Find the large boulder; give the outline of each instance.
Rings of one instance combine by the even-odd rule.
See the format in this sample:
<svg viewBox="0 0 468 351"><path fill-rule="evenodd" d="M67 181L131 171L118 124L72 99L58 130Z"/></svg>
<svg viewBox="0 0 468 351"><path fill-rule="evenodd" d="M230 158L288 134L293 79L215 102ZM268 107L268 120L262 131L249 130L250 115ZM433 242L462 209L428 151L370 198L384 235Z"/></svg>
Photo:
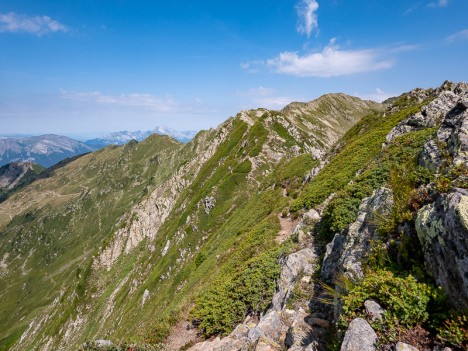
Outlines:
<svg viewBox="0 0 468 351"><path fill-rule="evenodd" d="M256 327L250 330L247 337L255 343L260 337L266 338L275 342L280 342L281 338L285 334L283 330L284 325L281 319L281 314L274 310L269 310L260 320Z"/></svg>
<svg viewBox="0 0 468 351"><path fill-rule="evenodd" d="M367 300L364 302L364 306L367 314L370 318L373 321L378 320L382 320L384 316L385 310L376 302L372 300Z"/></svg>
<svg viewBox="0 0 468 351"><path fill-rule="evenodd" d="M450 194L441 194L434 203L425 206L418 213L416 221L416 230L424 252L426 264L432 273L438 284L440 284L458 308L468 308L468 191L460 189Z"/></svg>
<svg viewBox="0 0 468 351"><path fill-rule="evenodd" d="M367 321L361 318L355 318L350 324L347 330L341 347L341 351L375 351L376 347L377 335Z"/></svg>

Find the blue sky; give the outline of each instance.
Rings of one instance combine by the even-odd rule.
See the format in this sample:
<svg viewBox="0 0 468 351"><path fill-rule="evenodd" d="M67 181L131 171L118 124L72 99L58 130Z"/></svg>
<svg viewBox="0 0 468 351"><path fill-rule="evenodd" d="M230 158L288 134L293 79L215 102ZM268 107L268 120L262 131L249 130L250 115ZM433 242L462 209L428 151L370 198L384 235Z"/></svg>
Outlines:
<svg viewBox="0 0 468 351"><path fill-rule="evenodd" d="M439 86L444 80L468 81L468 0L397 0L393 1L299 0L200 1L162 0L147 1L137 0L29 0L0 0L0 134L15 133L55 133L86 137L119 130L151 129L160 124L181 130L198 130L215 126L242 109L261 107L279 109L291 101L308 101L330 92L342 92L366 98L380 100L417 87Z"/></svg>

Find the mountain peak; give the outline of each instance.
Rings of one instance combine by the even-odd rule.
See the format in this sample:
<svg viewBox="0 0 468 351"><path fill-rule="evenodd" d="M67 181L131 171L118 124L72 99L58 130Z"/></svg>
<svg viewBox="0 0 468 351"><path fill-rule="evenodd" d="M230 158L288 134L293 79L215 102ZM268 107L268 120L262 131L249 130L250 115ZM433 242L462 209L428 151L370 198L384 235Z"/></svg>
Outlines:
<svg viewBox="0 0 468 351"><path fill-rule="evenodd" d="M106 146L111 145L122 145L127 143L133 139L137 141L141 141L147 138L152 134L167 135L175 139L180 142L185 143L189 141L194 137L197 132L193 131L180 131L164 126L156 126L153 130L143 131L139 130L135 131L125 131L113 132L106 135L100 138L88 140L85 143L90 146L99 149Z"/></svg>

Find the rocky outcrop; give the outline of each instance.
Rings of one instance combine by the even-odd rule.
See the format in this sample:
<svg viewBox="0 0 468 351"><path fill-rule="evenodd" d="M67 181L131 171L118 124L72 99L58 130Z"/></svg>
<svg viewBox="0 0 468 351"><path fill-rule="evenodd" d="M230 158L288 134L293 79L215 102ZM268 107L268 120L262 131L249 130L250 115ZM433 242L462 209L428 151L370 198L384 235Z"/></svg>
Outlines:
<svg viewBox="0 0 468 351"><path fill-rule="evenodd" d="M442 117L436 138L426 143L424 149L419 158L419 164L437 172L444 161L446 166L442 171L459 167L466 170L460 172L452 182L453 190L449 193L438 193L434 202L423 207L418 213L416 221L416 228L419 239L423 247L426 264L436 280L445 290L459 308L468 308L468 190L457 187L467 183L468 151L468 86L464 84L458 84L453 88L454 94L450 91L441 93L441 96L451 96L450 110L444 108Z"/></svg>
<svg viewBox="0 0 468 351"><path fill-rule="evenodd" d="M458 164L467 163L468 159L468 102L468 97L460 100L446 115L437 133L437 137L439 141L445 143L449 152L454 159L454 164Z"/></svg>
<svg viewBox="0 0 468 351"><path fill-rule="evenodd" d="M443 118L443 116L455 106L460 99L460 96L451 91L443 91L430 103L422 108L421 111L405 119L392 129L386 138L387 144L397 137L416 130L433 127L439 124Z"/></svg>
<svg viewBox="0 0 468 351"><path fill-rule="evenodd" d="M272 301L273 309L280 312L284 307L284 304L292 291L297 280L301 276L310 276L312 275L317 264L318 258L313 249L311 248L305 248L286 257L282 265L281 275L278 284L278 291L274 296Z"/></svg>
<svg viewBox="0 0 468 351"><path fill-rule="evenodd" d="M291 350L301 350L315 351L314 334L313 330L318 328L318 333L322 332L325 327L323 323L318 327L303 308L296 311L285 308L286 302L297 282L302 278L311 276L316 268L318 257L312 248L305 248L284 258L281 263L282 268L277 291L273 298L271 308L254 324L249 317L241 324L227 337L199 343L189 349L190 351L229 350L283 351L285 345Z"/></svg>
<svg viewBox="0 0 468 351"><path fill-rule="evenodd" d="M204 203L205 213L208 214L210 213L211 209L213 209L215 205L216 201L214 197L210 196L211 197L207 197L204 199Z"/></svg>
<svg viewBox="0 0 468 351"><path fill-rule="evenodd" d="M357 318L350 323L345 335L340 351L375 351L376 347L377 335L367 321L361 318Z"/></svg>
<svg viewBox="0 0 468 351"><path fill-rule="evenodd" d="M327 245L321 273L324 280L331 281L338 272L348 273L357 276L362 276L361 261L368 255L371 240L375 237L375 217L377 212L384 216L388 214L393 204L392 190L386 188L382 188L373 192L372 196L365 198L360 205L357 219L351 224L342 233L336 234L332 242Z"/></svg>
<svg viewBox="0 0 468 351"><path fill-rule="evenodd" d="M416 229L423 248L426 263L436 280L444 289L460 309L468 307L468 196L468 192L460 190L449 194L441 194L435 202L424 207L419 212L416 221Z"/></svg>

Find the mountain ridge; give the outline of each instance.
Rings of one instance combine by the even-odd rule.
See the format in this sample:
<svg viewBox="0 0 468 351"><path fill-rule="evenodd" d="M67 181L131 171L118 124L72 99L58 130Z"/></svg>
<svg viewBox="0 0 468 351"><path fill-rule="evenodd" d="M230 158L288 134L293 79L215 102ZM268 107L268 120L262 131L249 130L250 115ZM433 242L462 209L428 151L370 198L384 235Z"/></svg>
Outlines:
<svg viewBox="0 0 468 351"><path fill-rule="evenodd" d="M132 140L141 141L153 134L166 135L170 136L181 142L186 143L190 141L196 134L196 131L179 131L168 127L162 126L158 126L152 130L144 131L139 130L134 132L126 131L113 132L106 135L102 137L88 140L83 142L88 145L97 149L110 145L122 145Z"/></svg>
<svg viewBox="0 0 468 351"><path fill-rule="evenodd" d="M111 146L73 160L14 194L0 205L0 277L8 283L0 292L5 319L0 322L0 349L22 350L34 347L39 349L77 350L87 341L107 339L106 343L163 346L164 342L170 351L193 346L193 350L236 349L304 350L311 340L323 349L329 342L339 342L327 330L336 321L332 308L315 299L323 284L333 284L336 272L356 270L364 279L376 279L365 267L371 264L379 279L402 285L388 274L387 260L367 261L378 248L406 280L409 272L421 272L426 251L420 252L414 240L424 240L428 256L436 242L415 221L424 205L420 221L431 223L441 216L447 195L456 207L464 201L457 189L466 187L463 168L452 170L452 155L435 172L424 166L439 155L452 154L458 164L463 159L465 105L462 103L468 94L464 84L446 83L441 88L407 92L388 107L337 94L324 97L305 105L293 104L283 111L261 109L242 111L211 130L203 131L185 145L169 137L155 136L125 146ZM451 212L451 222L457 230L464 230L456 214L463 213L461 206ZM395 247L393 241L379 243L375 232L377 226L386 236L381 237L403 243ZM401 318L379 294L380 301L393 317ZM226 337L203 342L202 337L221 335ZM432 138L450 138L447 145ZM457 263L442 265L452 272ZM429 276L416 277L435 285ZM443 285L449 296L460 296ZM308 321L321 325L312 331ZM345 304L354 302L341 295ZM406 281L420 288L422 283ZM360 311L360 305L346 311ZM429 315L422 305L418 308Z"/></svg>
<svg viewBox="0 0 468 351"><path fill-rule="evenodd" d="M157 271L147 278L155 284L160 278L163 285L175 278L167 270L175 265L184 267L189 263L188 258L179 257L181 251L192 258L194 247L207 245L206 240L215 240L216 235L231 236L218 226L224 218L231 217L233 221L239 212L244 213L239 203L248 200L247 189L254 191L259 184L285 156L295 158L307 149L321 155L321 150L329 145L321 142L309 124L296 126L295 118L284 116L280 111L247 110L214 129L198 133L197 137L185 145L168 138L156 135L130 147L109 147L82 157L55 171L51 177L38 180L0 205L6 215L0 221L3 240L15 240L16 232L20 227L32 236L47 237L51 244L36 252L44 252L43 256L34 253L29 262L46 262L47 271L53 272L64 258L80 267L79 279L87 288L79 288L72 277L77 268L72 266L54 278L56 287L44 295L40 287L28 301L38 303L55 290L72 315L84 320L72 328L72 320L55 304L46 305L46 314L37 314L33 325L43 325L42 338L32 329L23 327L21 345L46 341L46 336L70 334L70 338L61 340L70 346L80 342L80 333L100 333L104 328L128 335L128 328L120 329L112 323L113 318L124 318L129 321L136 317L121 315L119 310L114 310L115 299L121 292L114 282L128 281L130 275L140 276L139 267L145 267L152 259L146 256L162 255L163 260L153 269ZM136 270L130 270L124 280L109 278L123 274L117 267L128 261L142 260L132 264ZM85 312L88 308L80 301L89 299L90 289L96 289L92 313ZM377 105L358 105L353 118L357 119ZM147 311L135 310L142 320L148 321L149 313L159 305L153 301ZM64 221L68 224L76 244L66 243L70 235L62 236ZM30 226L37 218L43 218L44 225L50 228L46 235L41 226ZM144 296L146 290L155 299L154 293L139 284L137 296ZM23 236L23 250L29 251L29 236ZM158 151L151 145L167 145L169 152ZM188 241L197 240L179 252L176 247ZM7 263L22 253L15 250L8 255ZM312 155L304 158L304 166L314 162ZM272 198L270 208L276 208L279 199ZM95 321L102 319L103 323L98 325L88 319L92 314ZM109 281L110 287L100 285L99 280ZM120 316L109 319L112 309ZM155 249L142 250L146 242ZM262 216L256 209L248 216ZM192 238L182 233L188 230L194 233ZM196 282L190 279L183 291ZM65 253L59 248L72 245ZM81 291L79 301L73 291ZM163 327L166 319L162 318L158 327ZM182 302L175 298L173 308ZM85 219L88 226L79 225ZM56 216L61 210L65 216ZM82 331L71 332L75 327ZM9 225L9 218L16 218ZM115 297L108 300L108 293ZM129 252L141 252L135 256ZM336 119L344 117L337 113ZM268 191L264 196L272 196Z"/></svg>

